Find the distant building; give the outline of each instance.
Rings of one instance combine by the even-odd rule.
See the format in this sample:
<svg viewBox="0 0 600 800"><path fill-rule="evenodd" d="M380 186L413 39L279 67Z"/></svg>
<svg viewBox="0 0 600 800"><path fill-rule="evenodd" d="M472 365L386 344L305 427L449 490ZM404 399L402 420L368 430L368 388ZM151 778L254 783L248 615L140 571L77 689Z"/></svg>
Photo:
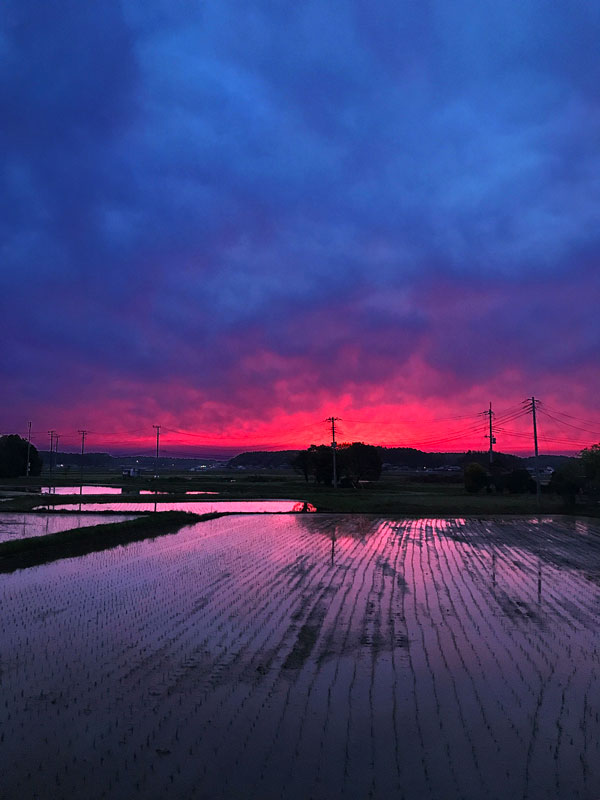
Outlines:
<svg viewBox="0 0 600 800"><path fill-rule="evenodd" d="M539 469L539 480L540 486L546 486L550 483L552 476L555 471L553 467L549 466ZM534 480L536 479L536 472L534 466L529 466L525 468Z"/></svg>

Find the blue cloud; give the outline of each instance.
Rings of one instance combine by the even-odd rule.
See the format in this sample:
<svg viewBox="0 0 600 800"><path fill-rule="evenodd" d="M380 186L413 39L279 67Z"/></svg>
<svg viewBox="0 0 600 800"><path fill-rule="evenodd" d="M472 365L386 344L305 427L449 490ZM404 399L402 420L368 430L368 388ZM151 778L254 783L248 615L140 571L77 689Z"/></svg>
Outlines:
<svg viewBox="0 0 600 800"><path fill-rule="evenodd" d="M588 362L599 341L589 267L600 257L600 175L598 103L600 11L588 4L563 9L542 0L503 4L462 0L453 6L437 1L371 4L355 2L184 4L108 0L97 7L71 0L58 13L52 4L11 0L2 10L0 102L6 111L0 136L5 164L0 186L1 238L0 304L11 342L0 357L0 374L30 387L32 370L46 379L46 363L58 359L88 367L109 380L185 379L219 396L233 397L241 360L265 350L278 356L277 377L284 378L286 360L309 359L313 387L377 384L393 378L412 355L466 383L483 381L512 366L526 374L534 367L548 375ZM493 304L485 317L478 305L446 306L447 297L428 307L429 289L441 281L457 289L472 285ZM549 315L570 343L540 353L539 330ZM560 305L570 275L579 294L568 309ZM72 381L56 381L56 401L70 402ZM532 306L531 293L543 281L544 300Z"/></svg>

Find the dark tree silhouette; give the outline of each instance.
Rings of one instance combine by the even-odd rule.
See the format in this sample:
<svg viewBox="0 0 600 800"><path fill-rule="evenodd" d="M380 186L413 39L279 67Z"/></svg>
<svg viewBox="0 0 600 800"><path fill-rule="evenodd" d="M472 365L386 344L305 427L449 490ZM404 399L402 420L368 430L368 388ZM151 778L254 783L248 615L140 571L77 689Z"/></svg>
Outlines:
<svg viewBox="0 0 600 800"><path fill-rule="evenodd" d="M503 477L503 486L512 494L517 494L534 493L536 490L536 484L527 469L515 469Z"/></svg>
<svg viewBox="0 0 600 800"><path fill-rule="evenodd" d="M581 459L585 476L591 483L597 486L600 485L600 444L596 444L584 449L581 454Z"/></svg>
<svg viewBox="0 0 600 800"><path fill-rule="evenodd" d="M359 442L355 442L351 444L341 444L336 451L336 458L337 478L341 487L349 487L356 486L360 480L378 480L381 474L382 462L379 448ZM333 457L331 447L324 445L316 445L312 444L307 450L299 452L293 460L292 465L295 471L304 475L306 482L312 475L317 484L331 485L333 481Z"/></svg>
<svg viewBox="0 0 600 800"><path fill-rule="evenodd" d="M473 462L466 465L464 469L464 483L466 491L470 493L476 493L488 485L488 478L486 470L477 462Z"/></svg>
<svg viewBox="0 0 600 800"><path fill-rule="evenodd" d="M11 478L25 476L27 471L27 454L28 444L26 440L15 434L0 437L0 477ZM30 475L36 476L41 474L42 461L36 448L32 444L30 447Z"/></svg>
<svg viewBox="0 0 600 800"><path fill-rule="evenodd" d="M325 445L311 445L307 452L309 456L311 465L311 470L317 484L331 485L333 480L333 474L332 451L330 447Z"/></svg>
<svg viewBox="0 0 600 800"><path fill-rule="evenodd" d="M567 510L572 510L576 504L577 495L584 489L585 477L583 470L583 465L580 459L573 459L559 467L553 474L550 483L550 490L562 497L565 506Z"/></svg>
<svg viewBox="0 0 600 800"><path fill-rule="evenodd" d="M312 470L312 459L310 450L302 450L304 451L299 451L292 461L292 467L295 471L304 476L306 482L308 483Z"/></svg>
<svg viewBox="0 0 600 800"><path fill-rule="evenodd" d="M365 444L361 442L354 443L341 445L338 449L338 474L343 478L347 478L349 482L356 485L361 480L377 481L381 476L382 462L380 451L376 446Z"/></svg>

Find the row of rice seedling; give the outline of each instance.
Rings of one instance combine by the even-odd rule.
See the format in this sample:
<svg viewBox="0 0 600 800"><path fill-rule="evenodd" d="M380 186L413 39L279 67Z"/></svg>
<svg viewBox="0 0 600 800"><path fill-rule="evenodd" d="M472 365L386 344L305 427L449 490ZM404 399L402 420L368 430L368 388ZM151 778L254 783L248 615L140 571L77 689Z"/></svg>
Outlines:
<svg viewBox="0 0 600 800"><path fill-rule="evenodd" d="M85 514L66 514L56 515L51 513L45 514L35 513L1 512L0 517L0 543L15 540L50 534L65 530L102 524L107 524L136 518L135 516L119 515L120 516Z"/></svg>
<svg viewBox="0 0 600 800"><path fill-rule="evenodd" d="M163 496L154 501L102 502L54 504L50 507L55 511L66 512L72 511L101 512L111 511L116 512L146 513L159 510L166 511L187 511L198 514L218 512L223 513L284 513L301 510L304 504L295 500L280 499L270 500L198 501L188 500L178 502L165 500ZM315 507L307 504L307 511L315 511ZM41 506L38 508L48 508L48 506Z"/></svg>
<svg viewBox="0 0 600 800"><path fill-rule="evenodd" d="M174 535L0 576L3 610L0 620L2 703L0 707L0 796L111 797L187 796L265 798L347 797L502 798L512 795L531 798L595 796L600 784L600 724L595 698L600 687L596 624L600 592L589 576L600 570L600 549L593 526L579 530L562 521L409 520L393 521L365 517L303 516L229 517L189 526Z"/></svg>
<svg viewBox="0 0 600 800"><path fill-rule="evenodd" d="M550 563L544 563L542 569L545 576L541 587L539 558L532 559L528 550L512 548L505 564L499 568L493 553L487 560L491 561L492 587L483 587L482 595L487 603L487 616L497 617L504 627L503 648L508 654L510 645L515 645L518 657L510 666L516 666L516 673L511 676L510 686L521 690L516 703L521 730L526 742L522 750L516 754L515 764L523 757L522 770L528 787L532 773L539 773L530 766L536 759L540 744L538 735L540 699L544 701L543 716L555 717L554 727L544 724L544 749L547 741L554 740L552 769L542 771L546 780L554 781L548 792L562 791L560 783L581 769L579 754L586 744L580 740L580 729L575 725L567 741L560 733L564 728L563 718L587 696L580 679L573 685L575 675L582 679L592 662L590 658L595 630L592 617L588 617L588 625L582 627L578 604L570 603L566 614L564 596L570 594L577 598L597 597L593 587L580 574L556 568ZM471 566L482 558L482 548L479 544L469 554L467 560ZM571 703L564 702L566 688L572 688ZM539 547L539 528L532 543ZM510 674L509 664L503 663L504 674ZM563 698L557 706L557 693ZM513 720L517 717L513 707Z"/></svg>

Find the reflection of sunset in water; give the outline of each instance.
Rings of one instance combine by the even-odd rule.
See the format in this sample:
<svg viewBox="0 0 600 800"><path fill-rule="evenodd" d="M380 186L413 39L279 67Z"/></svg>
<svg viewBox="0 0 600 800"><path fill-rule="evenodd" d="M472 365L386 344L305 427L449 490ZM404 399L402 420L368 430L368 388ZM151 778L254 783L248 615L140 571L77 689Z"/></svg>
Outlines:
<svg viewBox="0 0 600 800"><path fill-rule="evenodd" d="M399 786L406 797L478 800L482 797L591 797L600 782L600 724L595 709L600 687L597 622L600 526L556 517L534 520L407 519L298 513L264 516L237 515L189 525L174 534L0 576L3 594L3 644L10 655L2 674L4 703L0 708L5 753L2 781L7 796L35 797L60 780L61 794L79 798L92 768L97 793L144 796L193 796L198 784L208 798L396 797ZM32 729L35 733L38 770L28 768ZM73 768L74 752L85 753L85 770Z"/></svg>
<svg viewBox="0 0 600 800"><path fill-rule="evenodd" d="M230 513L274 513L297 512L302 511L304 505L308 506L305 510L313 512L317 509L313 505L292 500L189 501L165 501L161 499L159 502L117 502L85 503L82 508L77 504L56 504L51 507L57 511L87 511L92 512L105 511L122 512L187 511L193 513L202 514L215 512ZM38 508L46 508L44 505Z"/></svg>

